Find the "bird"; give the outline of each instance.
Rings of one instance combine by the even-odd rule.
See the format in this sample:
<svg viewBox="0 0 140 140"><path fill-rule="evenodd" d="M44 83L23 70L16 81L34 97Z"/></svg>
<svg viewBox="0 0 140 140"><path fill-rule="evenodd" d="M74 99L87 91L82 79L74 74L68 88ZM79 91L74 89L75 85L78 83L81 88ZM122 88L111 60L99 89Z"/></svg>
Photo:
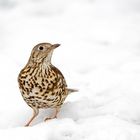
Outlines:
<svg viewBox="0 0 140 140"><path fill-rule="evenodd" d="M47 117L44 121L45 121L56 118L66 98L70 93L79 91L75 89L68 88L66 81L63 75L59 69L53 65L52 66L51 60L53 52L56 48L60 46L60 44L42 43L40 43L33 47L31 54L27 63L25 66L20 72L18 76L18 83L21 94L24 100L27 104L27 105L31 107L33 111L33 114L29 121L27 122L25 126L29 126L39 113L39 110L42 109L53 108L55 112L54 113L51 117Z"/></svg>

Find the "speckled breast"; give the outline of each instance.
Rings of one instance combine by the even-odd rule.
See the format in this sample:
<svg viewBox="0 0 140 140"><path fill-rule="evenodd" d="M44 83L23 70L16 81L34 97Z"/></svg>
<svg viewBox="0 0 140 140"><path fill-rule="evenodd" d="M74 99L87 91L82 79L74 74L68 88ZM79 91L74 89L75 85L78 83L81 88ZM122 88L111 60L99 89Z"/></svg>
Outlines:
<svg viewBox="0 0 140 140"><path fill-rule="evenodd" d="M54 67L50 68L50 66L48 69L44 69L44 70L37 68L29 68L23 69L19 75L18 82L19 80L19 86L23 97L27 104L31 107L43 108L61 106L63 103L67 95L66 88L67 85L63 76L60 72L59 70Z"/></svg>

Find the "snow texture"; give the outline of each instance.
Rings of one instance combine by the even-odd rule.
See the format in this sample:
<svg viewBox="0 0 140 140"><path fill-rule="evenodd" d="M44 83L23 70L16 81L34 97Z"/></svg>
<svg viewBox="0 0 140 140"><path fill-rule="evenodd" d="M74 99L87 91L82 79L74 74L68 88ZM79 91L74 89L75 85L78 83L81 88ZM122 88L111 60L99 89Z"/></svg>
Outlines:
<svg viewBox="0 0 140 140"><path fill-rule="evenodd" d="M21 1L17 0L0 0L0 83L0 140L140 140L140 0L51 0L25 0ZM24 125L31 116L32 111L23 100L19 91L17 81L18 74L28 60L32 47L40 42L61 43L61 46L55 50L53 57L53 64L61 70L65 77L70 88L77 88L80 92L69 95L58 116L58 119L51 120L47 122L43 122L44 118L54 112L49 109L41 111L40 115L34 120L31 127L24 127Z"/></svg>

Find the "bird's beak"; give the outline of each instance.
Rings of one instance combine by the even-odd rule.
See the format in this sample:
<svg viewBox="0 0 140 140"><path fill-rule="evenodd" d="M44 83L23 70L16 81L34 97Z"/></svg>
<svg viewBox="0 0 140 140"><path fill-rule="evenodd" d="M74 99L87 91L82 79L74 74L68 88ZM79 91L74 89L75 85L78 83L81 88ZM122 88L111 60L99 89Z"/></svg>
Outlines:
<svg viewBox="0 0 140 140"><path fill-rule="evenodd" d="M51 48L52 49L54 49L60 46L60 44L53 44Z"/></svg>

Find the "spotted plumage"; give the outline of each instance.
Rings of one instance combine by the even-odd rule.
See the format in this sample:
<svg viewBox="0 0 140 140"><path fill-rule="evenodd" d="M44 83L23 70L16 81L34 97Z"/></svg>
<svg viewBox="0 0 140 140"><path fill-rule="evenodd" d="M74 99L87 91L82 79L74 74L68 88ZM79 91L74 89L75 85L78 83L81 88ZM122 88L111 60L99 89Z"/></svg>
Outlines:
<svg viewBox="0 0 140 140"><path fill-rule="evenodd" d="M46 120L54 118L56 118L59 111L65 99L70 92L74 92L77 90L72 89L68 89L67 86L65 79L61 72L54 66L51 64L51 60L52 54L54 49L61 45L59 44L55 44L53 45L49 43L40 43L34 47L31 53L31 55L28 62L24 68L21 71L18 77L18 81L20 90L23 98L28 105L32 108L34 112L33 116L25 126L29 126L33 119L38 115L39 111L39 109L46 108L55 108L55 112L54 116L44 119Z"/></svg>

